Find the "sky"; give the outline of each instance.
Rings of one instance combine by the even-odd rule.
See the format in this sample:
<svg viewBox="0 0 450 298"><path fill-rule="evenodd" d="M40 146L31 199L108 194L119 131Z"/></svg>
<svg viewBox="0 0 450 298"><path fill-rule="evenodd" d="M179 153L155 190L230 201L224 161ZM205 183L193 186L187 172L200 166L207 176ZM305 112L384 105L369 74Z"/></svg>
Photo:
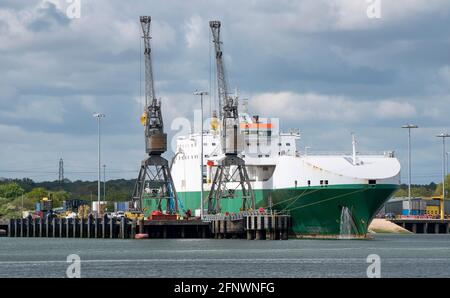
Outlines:
<svg viewBox="0 0 450 298"><path fill-rule="evenodd" d="M102 164L106 165L107 179L136 178L141 159L145 158L143 128L139 122L143 101L143 66L139 15L152 15L152 53L156 96L161 99L166 131L171 145L175 136L180 134L179 123L189 123L200 106L200 99L192 94L194 90L214 90L214 66L208 21L221 20L226 72L230 87L249 100L249 113L280 119L282 129L298 128L301 132L300 148L311 147L310 151L351 151L351 132L357 136L358 152L394 150L402 165L402 181L407 182L408 132L400 126L413 122L421 127L412 131L412 183L428 183L441 180L442 142L435 135L449 131L450 90L450 1L446 0L316 0L236 1L192 0L188 1L52 0L1 0L0 5L0 177L29 177L38 181L58 179L58 159L64 158L65 177L70 179L95 180L97 159L97 123L92 114L99 111L107 115L102 121ZM218 100L213 97L205 99L209 103Z"/></svg>

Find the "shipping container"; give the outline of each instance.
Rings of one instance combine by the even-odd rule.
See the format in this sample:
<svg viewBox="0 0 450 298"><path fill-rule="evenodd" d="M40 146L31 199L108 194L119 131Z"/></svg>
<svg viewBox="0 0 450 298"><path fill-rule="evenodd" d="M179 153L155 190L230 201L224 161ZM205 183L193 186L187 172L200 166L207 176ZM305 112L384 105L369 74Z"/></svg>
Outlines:
<svg viewBox="0 0 450 298"><path fill-rule="evenodd" d="M115 212L122 211L129 211L130 209L130 202L126 201L127 202L115 202L114 205L114 210Z"/></svg>
<svg viewBox="0 0 450 298"><path fill-rule="evenodd" d="M421 215L425 215L425 210L413 210L403 209L401 215L407 216L409 215L416 216Z"/></svg>
<svg viewBox="0 0 450 298"><path fill-rule="evenodd" d="M409 198L402 198L402 209L422 210L426 210L427 203L425 200L418 198L412 198L410 203Z"/></svg>
<svg viewBox="0 0 450 298"><path fill-rule="evenodd" d="M440 215L440 207L438 206L427 206L426 213L427 215L434 216Z"/></svg>
<svg viewBox="0 0 450 298"><path fill-rule="evenodd" d="M402 212L402 201L396 200L398 201L388 201L385 205L385 206L384 210L385 214L391 214L400 215Z"/></svg>

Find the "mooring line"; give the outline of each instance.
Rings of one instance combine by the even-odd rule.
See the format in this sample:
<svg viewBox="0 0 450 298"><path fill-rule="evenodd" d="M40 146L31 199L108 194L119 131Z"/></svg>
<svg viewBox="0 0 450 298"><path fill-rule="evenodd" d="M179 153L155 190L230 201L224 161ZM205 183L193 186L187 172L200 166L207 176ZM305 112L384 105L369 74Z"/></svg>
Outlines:
<svg viewBox="0 0 450 298"><path fill-rule="evenodd" d="M301 197L303 194L303 193L308 191L308 189L305 189L301 194L290 198L276 203L277 204L273 204L272 207L285 202L297 199L298 199L300 195ZM306 194L307 195L309 195L322 189L316 189ZM270 206L268 206L263 207L266 208Z"/></svg>
<svg viewBox="0 0 450 298"><path fill-rule="evenodd" d="M290 211L294 210L311 206L316 204L323 203L323 202L335 199L346 196L359 192L362 192L368 190L366 189L363 189L359 190L344 194L336 196L319 201L308 204L301 206L296 207L292 209L287 210Z"/></svg>

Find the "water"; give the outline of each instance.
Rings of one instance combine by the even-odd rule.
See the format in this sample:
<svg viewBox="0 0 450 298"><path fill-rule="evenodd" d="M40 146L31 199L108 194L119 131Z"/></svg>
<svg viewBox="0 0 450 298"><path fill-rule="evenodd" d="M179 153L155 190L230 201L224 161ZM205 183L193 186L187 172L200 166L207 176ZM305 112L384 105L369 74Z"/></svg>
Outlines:
<svg viewBox="0 0 450 298"><path fill-rule="evenodd" d="M342 207L340 221L340 239L350 239L352 234L352 225L354 225L352 215L350 209L347 207Z"/></svg>
<svg viewBox="0 0 450 298"><path fill-rule="evenodd" d="M373 240L304 240L272 241L222 240L207 239L185 240L116 240L82 239L10 238L0 238L0 277L65 277L67 266L66 259L69 254L78 254L81 258L81 277L88 277L365 277L369 265L366 261L368 254L378 254L381 259L381 277L450 277L450 235L386 235L376 234Z"/></svg>

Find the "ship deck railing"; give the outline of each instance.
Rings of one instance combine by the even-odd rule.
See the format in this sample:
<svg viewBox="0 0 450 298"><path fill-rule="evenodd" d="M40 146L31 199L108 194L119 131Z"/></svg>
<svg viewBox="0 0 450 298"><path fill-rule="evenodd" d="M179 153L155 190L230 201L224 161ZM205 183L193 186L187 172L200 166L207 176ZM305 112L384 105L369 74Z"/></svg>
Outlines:
<svg viewBox="0 0 450 298"><path fill-rule="evenodd" d="M347 156L352 157L352 152L342 151L317 151L309 152L309 150L307 154L296 152L296 156L298 157L317 156ZM395 151L369 151L365 152L358 152L355 154L359 157L369 156L372 157L391 157L391 158L395 157Z"/></svg>

